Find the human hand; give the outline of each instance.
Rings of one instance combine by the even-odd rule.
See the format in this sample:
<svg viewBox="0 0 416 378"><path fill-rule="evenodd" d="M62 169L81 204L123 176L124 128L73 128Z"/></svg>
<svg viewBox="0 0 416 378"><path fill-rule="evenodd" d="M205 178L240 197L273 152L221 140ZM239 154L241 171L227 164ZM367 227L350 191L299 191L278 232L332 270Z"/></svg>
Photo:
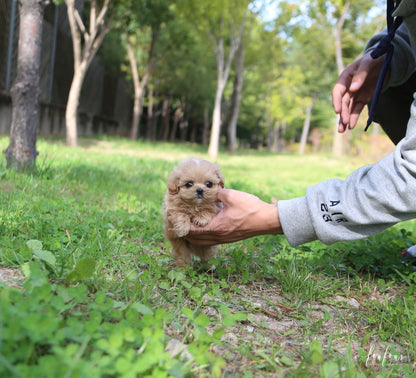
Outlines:
<svg viewBox="0 0 416 378"><path fill-rule="evenodd" d="M334 87L332 93L332 100L335 113L340 114L338 132L342 133L348 128L353 129L357 123L360 114L363 108L372 100L373 96L384 59L384 55L376 59L371 58L371 52L368 52L348 66L340 75L337 82Z"/></svg>
<svg viewBox="0 0 416 378"><path fill-rule="evenodd" d="M213 218L209 224L204 227L191 226L190 233L184 238L195 245L205 246L232 242L249 238L254 236L266 234L279 234L283 233L278 216L277 207L273 204L266 203L255 196L247 193L229 189L222 189L218 194L218 201L222 202L223 206L222 210Z"/></svg>

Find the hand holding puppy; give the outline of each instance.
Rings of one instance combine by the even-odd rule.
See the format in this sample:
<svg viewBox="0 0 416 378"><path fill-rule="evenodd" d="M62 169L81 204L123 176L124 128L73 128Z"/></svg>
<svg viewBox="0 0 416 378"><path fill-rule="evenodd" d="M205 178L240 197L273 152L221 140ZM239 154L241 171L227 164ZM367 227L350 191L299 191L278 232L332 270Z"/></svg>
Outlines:
<svg viewBox="0 0 416 378"><path fill-rule="evenodd" d="M243 192L230 189L221 189L218 193L217 198L223 205L222 210L204 227L198 227L192 224L189 233L185 238L194 245L205 246L232 242L249 238L255 236L266 234L282 234L283 232L279 220L277 206L265 202L253 195Z"/></svg>

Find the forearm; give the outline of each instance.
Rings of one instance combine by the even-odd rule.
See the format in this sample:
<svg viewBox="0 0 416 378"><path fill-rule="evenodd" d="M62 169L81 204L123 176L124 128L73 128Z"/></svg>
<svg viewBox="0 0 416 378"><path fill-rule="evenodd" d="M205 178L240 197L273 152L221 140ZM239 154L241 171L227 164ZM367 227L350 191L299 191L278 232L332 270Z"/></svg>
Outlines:
<svg viewBox="0 0 416 378"><path fill-rule="evenodd" d="M344 180L328 180L307 189L306 196L298 199L283 201L279 204L279 214L283 229L288 241L293 245L298 245L312 240L319 239L327 245L338 241L355 240L375 234L401 221L416 218L416 149L416 107L414 103L406 137L398 144L394 152L375 164L363 167L355 171Z"/></svg>

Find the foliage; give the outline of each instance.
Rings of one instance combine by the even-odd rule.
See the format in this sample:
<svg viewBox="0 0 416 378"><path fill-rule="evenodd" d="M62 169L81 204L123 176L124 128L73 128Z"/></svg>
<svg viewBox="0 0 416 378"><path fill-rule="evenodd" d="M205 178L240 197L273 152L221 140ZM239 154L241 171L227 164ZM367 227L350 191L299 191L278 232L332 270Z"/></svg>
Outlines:
<svg viewBox="0 0 416 378"><path fill-rule="evenodd" d="M167 176L177 160L189 155L206 157L198 146L179 146L103 138L81 140L82 148L71 150L60 141L40 141L38 147L42 158L33 174L20 175L0 165L0 269L13 268L24 273L25 279L17 289L0 282L0 376L36 377L47 376L155 376L315 376L393 376L412 373L416 351L415 309L416 278L412 262L399 254L414 241L415 222L407 222L368 239L326 247L316 241L294 249L281 237L263 236L224 246L211 262L217 269L209 272L197 262L185 271L175 269L163 234L161 205ZM307 186L326 176L343 178L362 161L351 160L349 165L328 159L238 151L232 155L222 155L220 162L228 187L249 191L268 201L271 197L284 198L302 195Z"/></svg>
<svg viewBox="0 0 416 378"><path fill-rule="evenodd" d="M311 99L315 99L315 106L324 117L313 117L313 128L326 128L333 125L333 112L330 100L331 89L338 75L336 64L333 31L334 25L347 1L305 1L287 2L278 0L250 1L243 2L234 0L220 1L159 0L155 1L143 0L137 1L121 0L116 3L115 28L107 37L101 54L108 70L116 70L121 66L126 67L125 41L119 35L133 35L135 50L138 56L140 78L143 74L149 48L150 30L157 30L158 40L156 44L155 61L147 87L153 90L155 113L160 112L163 100L169 98L172 104L179 102L186 105L184 118L188 123L188 129L198 132L187 132L186 138L199 133L205 108L213 109L217 76L213 48L214 43L217 56L227 57L232 41L236 37L242 18L246 16L246 23L243 41L245 52L243 92L237 131L239 140L243 143L267 135L267 127L285 124L286 141L297 139L303 126L305 111ZM359 56L369 37L384 25L377 7L382 5L372 0L351 1L342 32L342 55L346 65ZM231 101L233 68L232 66L223 101L222 119L226 119L228 108ZM131 76L127 67L125 76L130 80ZM224 52L220 53L222 43L225 48Z"/></svg>
<svg viewBox="0 0 416 378"><path fill-rule="evenodd" d="M162 330L163 323L171 317L162 309L153 310L140 303L124 303L116 301L101 291L91 293L83 284L72 287L50 284L46 273L39 264L32 262L25 284L25 291L8 288L1 289L2 306L0 310L1 328L1 355L0 374L5 376L11 374L18 376L87 376L99 377L104 375L123 376L135 376L152 372L165 371L172 375L184 376L188 369L179 361L171 358L170 354L164 351L166 337Z"/></svg>

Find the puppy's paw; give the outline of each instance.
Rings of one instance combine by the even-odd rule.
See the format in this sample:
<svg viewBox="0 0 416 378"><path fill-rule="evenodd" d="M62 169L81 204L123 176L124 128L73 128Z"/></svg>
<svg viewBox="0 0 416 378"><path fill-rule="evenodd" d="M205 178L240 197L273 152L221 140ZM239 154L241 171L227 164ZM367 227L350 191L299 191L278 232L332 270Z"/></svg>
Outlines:
<svg viewBox="0 0 416 378"><path fill-rule="evenodd" d="M202 227L206 226L211 220L212 218L213 217L209 214L199 214L193 218L192 223L197 226Z"/></svg>
<svg viewBox="0 0 416 378"><path fill-rule="evenodd" d="M182 237L187 236L190 230L190 223L185 223L177 223L173 228L174 233L179 237Z"/></svg>

